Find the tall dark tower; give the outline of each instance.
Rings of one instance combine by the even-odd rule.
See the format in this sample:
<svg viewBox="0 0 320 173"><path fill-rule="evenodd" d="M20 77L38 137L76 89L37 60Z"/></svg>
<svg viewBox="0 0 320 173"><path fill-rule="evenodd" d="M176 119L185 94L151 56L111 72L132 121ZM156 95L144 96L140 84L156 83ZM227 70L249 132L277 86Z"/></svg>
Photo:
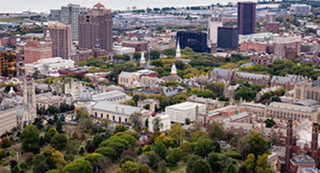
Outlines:
<svg viewBox="0 0 320 173"><path fill-rule="evenodd" d="M255 33L255 28L256 10L256 3L252 2L238 2L238 20L239 34L246 35Z"/></svg>
<svg viewBox="0 0 320 173"><path fill-rule="evenodd" d="M286 144L285 161L285 172L290 172L290 160L292 156L292 152L293 136L292 121L293 120L289 119L287 125L287 133Z"/></svg>
<svg viewBox="0 0 320 173"><path fill-rule="evenodd" d="M102 4L98 3L92 9L88 10L88 12L84 14L80 14L78 17L79 21L78 23L79 27L79 48L82 49L91 49L95 47L96 41L96 40L100 40L99 41L101 48L106 50L110 53L112 52L113 42L113 19L112 12L106 9L105 8Z"/></svg>
<svg viewBox="0 0 320 173"><path fill-rule="evenodd" d="M311 148L311 152L312 156L315 161L316 165L318 165L318 155L317 157L318 151L318 129L319 131L318 123L313 123L312 130L312 137Z"/></svg>

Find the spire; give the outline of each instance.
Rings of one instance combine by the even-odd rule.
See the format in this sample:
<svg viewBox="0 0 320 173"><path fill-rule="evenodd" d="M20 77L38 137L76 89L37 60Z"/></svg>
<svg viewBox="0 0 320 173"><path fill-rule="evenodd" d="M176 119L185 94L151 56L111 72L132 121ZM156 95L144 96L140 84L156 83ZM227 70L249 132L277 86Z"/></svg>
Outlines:
<svg viewBox="0 0 320 173"><path fill-rule="evenodd" d="M144 51L143 53L142 51L140 61L140 66L145 66L146 63L144 55Z"/></svg>
<svg viewBox="0 0 320 173"><path fill-rule="evenodd" d="M180 47L179 38L177 41L176 54L176 60L182 59L181 58L181 54Z"/></svg>
<svg viewBox="0 0 320 173"><path fill-rule="evenodd" d="M172 77L173 76L177 76L177 71L175 63L173 63L172 65L171 72Z"/></svg>

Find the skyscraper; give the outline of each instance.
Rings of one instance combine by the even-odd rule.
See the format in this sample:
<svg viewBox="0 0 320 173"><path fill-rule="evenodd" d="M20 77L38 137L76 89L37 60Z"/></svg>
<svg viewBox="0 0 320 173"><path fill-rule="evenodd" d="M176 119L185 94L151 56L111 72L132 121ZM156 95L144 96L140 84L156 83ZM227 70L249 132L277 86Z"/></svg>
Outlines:
<svg viewBox="0 0 320 173"><path fill-rule="evenodd" d="M107 10L102 4L98 3L91 9L87 11L87 13L79 15L79 48L82 49L91 49L95 47L95 44L97 40L99 41L101 48L107 50L108 52L112 52L113 42L113 20L111 11Z"/></svg>
<svg viewBox="0 0 320 173"><path fill-rule="evenodd" d="M78 41L78 15L86 12L86 8L84 7L80 7L80 5L74 4L69 4L66 6L61 7L60 16L60 22L71 25L72 29L72 41Z"/></svg>
<svg viewBox="0 0 320 173"><path fill-rule="evenodd" d="M256 3L252 2L238 2L238 20L239 34L246 35L255 33L255 27L256 9Z"/></svg>
<svg viewBox="0 0 320 173"><path fill-rule="evenodd" d="M212 17L209 17L208 22L208 39L210 43L217 43L218 31L218 27L222 27L223 26L221 21L221 17L220 19L219 15L212 15Z"/></svg>
<svg viewBox="0 0 320 173"><path fill-rule="evenodd" d="M228 49L236 49L238 48L239 36L239 28L235 27L219 27L218 30L218 41L217 45L219 48Z"/></svg>
<svg viewBox="0 0 320 173"><path fill-rule="evenodd" d="M52 41L52 56L55 57L60 57L64 59L70 59L71 51L71 27L70 25L66 25L62 23L57 22L53 24L49 24L47 28L46 26L44 29L44 32L46 38L49 33Z"/></svg>
<svg viewBox="0 0 320 173"><path fill-rule="evenodd" d="M0 76L13 77L17 75L17 62L16 53L12 51L5 50L1 50L0 48Z"/></svg>
<svg viewBox="0 0 320 173"><path fill-rule="evenodd" d="M180 48L184 49L185 47L189 47L193 49L196 52L206 52L208 51L207 40L207 34L202 32L192 31L178 31L177 34L177 42L179 42L180 46Z"/></svg>

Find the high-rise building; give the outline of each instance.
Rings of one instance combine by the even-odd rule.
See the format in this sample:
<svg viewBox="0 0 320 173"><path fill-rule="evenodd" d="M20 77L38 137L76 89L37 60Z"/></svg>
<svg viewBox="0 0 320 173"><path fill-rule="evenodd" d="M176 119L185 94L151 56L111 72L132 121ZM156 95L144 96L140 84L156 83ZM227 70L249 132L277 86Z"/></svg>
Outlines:
<svg viewBox="0 0 320 173"><path fill-rule="evenodd" d="M243 35L251 34L255 33L255 28L256 10L256 3L252 2L238 2L238 20L239 33Z"/></svg>
<svg viewBox="0 0 320 173"><path fill-rule="evenodd" d="M60 22L71 25L72 31L72 41L78 41L78 15L86 12L86 8L84 7L80 7L80 5L74 4L69 4L66 6L61 7L60 16Z"/></svg>
<svg viewBox="0 0 320 173"><path fill-rule="evenodd" d="M54 24L49 24L47 28L46 26L44 29L44 36L47 37L49 33L52 41L52 56L55 57L60 57L64 59L70 59L71 51L71 42L72 44L71 37L71 27L70 25L66 25L62 23L57 22Z"/></svg>
<svg viewBox="0 0 320 173"><path fill-rule="evenodd" d="M207 52L209 49L207 43L207 34L202 32L186 31L180 31L178 32L177 33L177 42L181 43L180 44L180 48L184 49L185 47L189 47L193 49L196 52Z"/></svg>
<svg viewBox="0 0 320 173"><path fill-rule="evenodd" d="M56 9L52 9L54 10L50 10L50 19L54 21L60 21L61 11L62 10Z"/></svg>
<svg viewBox="0 0 320 173"><path fill-rule="evenodd" d="M239 40L239 28L237 27L219 27L218 30L218 45L217 43L218 48L229 49L236 49L238 48Z"/></svg>
<svg viewBox="0 0 320 173"><path fill-rule="evenodd" d="M101 48L107 50L108 52L112 52L113 42L113 17L111 11L107 10L102 4L98 3L92 9L88 10L86 14L81 14L78 16L79 20L79 48L82 49L90 49L94 48L97 40L99 41Z"/></svg>
<svg viewBox="0 0 320 173"><path fill-rule="evenodd" d="M223 25L221 19L218 14L217 16L215 13L215 15L211 15L213 16L209 18L208 23L208 39L211 44L213 43L217 43L218 31L218 27L222 27Z"/></svg>
<svg viewBox="0 0 320 173"><path fill-rule="evenodd" d="M0 76L13 77L17 75L17 64L16 53L6 50L0 50Z"/></svg>
<svg viewBox="0 0 320 173"><path fill-rule="evenodd" d="M48 35L45 39L45 41L31 40L27 40L26 44L24 46L24 63L32 63L37 61L41 59L52 58L52 42L50 37Z"/></svg>

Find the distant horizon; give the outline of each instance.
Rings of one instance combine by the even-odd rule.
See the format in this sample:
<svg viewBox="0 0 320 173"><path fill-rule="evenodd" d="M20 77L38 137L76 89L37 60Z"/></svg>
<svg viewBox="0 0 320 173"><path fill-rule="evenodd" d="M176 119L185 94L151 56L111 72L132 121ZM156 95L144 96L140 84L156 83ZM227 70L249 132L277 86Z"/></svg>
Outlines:
<svg viewBox="0 0 320 173"><path fill-rule="evenodd" d="M100 0L95 1L81 0L54 0L56 1L48 0L9 0L4 2L1 2L0 13L20 13L24 11L41 12L45 12L50 13L50 9L60 9L61 7L71 3L74 4L79 4L80 6L89 8L93 7L96 3L100 2L101 4L105 5L106 8L114 10L125 10L129 6L131 10L134 6L140 9L144 9L148 7L152 8L173 7L199 6L208 5L219 3L222 4L226 4L230 2L235 3L241 1L247 1L245 0L219 0L215 1L209 0L201 0L201 2L198 0L135 0L137 1L131 0Z"/></svg>

